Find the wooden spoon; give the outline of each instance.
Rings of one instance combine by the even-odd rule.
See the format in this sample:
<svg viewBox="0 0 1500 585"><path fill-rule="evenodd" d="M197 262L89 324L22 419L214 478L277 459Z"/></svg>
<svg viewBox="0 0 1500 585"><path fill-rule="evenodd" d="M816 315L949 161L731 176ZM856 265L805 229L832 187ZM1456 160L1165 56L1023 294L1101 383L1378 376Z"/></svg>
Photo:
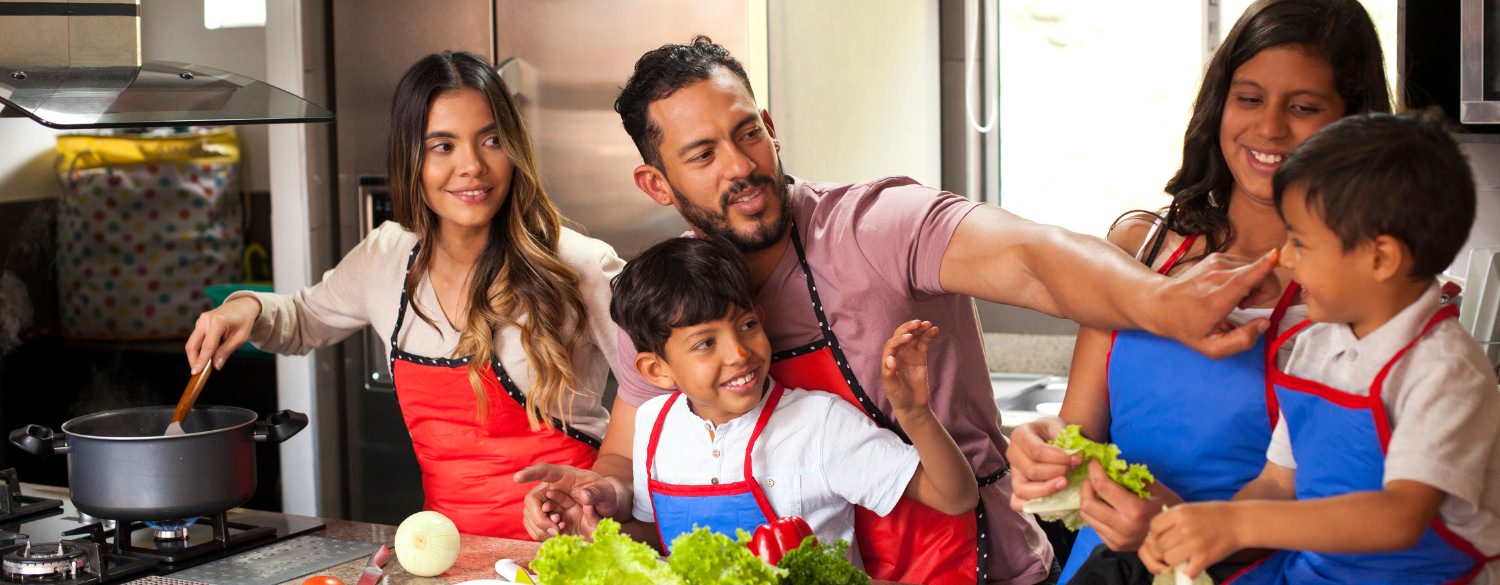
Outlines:
<svg viewBox="0 0 1500 585"><path fill-rule="evenodd" d="M209 363L201 371L191 377L177 405L170 423L163 436L185 435L182 424L201 392L210 374L214 368Z"/></svg>

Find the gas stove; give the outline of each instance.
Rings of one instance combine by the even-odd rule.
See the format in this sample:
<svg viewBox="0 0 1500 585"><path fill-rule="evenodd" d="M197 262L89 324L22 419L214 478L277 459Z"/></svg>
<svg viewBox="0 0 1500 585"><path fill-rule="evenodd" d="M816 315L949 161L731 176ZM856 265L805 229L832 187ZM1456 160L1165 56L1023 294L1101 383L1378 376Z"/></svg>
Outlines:
<svg viewBox="0 0 1500 585"><path fill-rule="evenodd" d="M165 575L322 528L322 522L307 517L277 517L221 513L195 518L158 522L119 522L82 515L69 501L23 494L14 470L2 470L0 476L6 483L0 494L0 585L24 584L81 585L116 583L151 575Z"/></svg>

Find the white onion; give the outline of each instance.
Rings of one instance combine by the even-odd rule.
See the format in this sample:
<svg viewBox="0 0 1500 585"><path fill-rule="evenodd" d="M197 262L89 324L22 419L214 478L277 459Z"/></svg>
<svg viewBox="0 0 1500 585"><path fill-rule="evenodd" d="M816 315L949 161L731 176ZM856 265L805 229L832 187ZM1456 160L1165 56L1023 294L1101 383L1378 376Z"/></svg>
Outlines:
<svg viewBox="0 0 1500 585"><path fill-rule="evenodd" d="M453 522L438 512L422 511L408 517L399 525L395 535L394 549L398 560L405 570L412 575L426 577L439 575L448 570L455 562L459 554L460 542L459 532Z"/></svg>

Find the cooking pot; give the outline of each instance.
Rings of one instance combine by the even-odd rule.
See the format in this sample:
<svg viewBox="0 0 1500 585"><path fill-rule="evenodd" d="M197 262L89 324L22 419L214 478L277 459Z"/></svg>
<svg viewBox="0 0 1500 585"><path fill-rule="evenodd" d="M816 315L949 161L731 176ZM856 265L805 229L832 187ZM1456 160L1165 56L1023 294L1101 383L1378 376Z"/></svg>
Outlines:
<svg viewBox="0 0 1500 585"><path fill-rule="evenodd" d="M162 436L173 415L173 405L112 410L71 419L61 426L61 435L44 426L28 425L9 433L11 443L36 456L67 453L70 496L77 509L91 516L120 521L170 521L217 513L245 504L256 490L255 442L280 443L295 435L308 424L307 415L283 409L258 423L255 411L229 406L196 406L183 423L184 435Z"/></svg>

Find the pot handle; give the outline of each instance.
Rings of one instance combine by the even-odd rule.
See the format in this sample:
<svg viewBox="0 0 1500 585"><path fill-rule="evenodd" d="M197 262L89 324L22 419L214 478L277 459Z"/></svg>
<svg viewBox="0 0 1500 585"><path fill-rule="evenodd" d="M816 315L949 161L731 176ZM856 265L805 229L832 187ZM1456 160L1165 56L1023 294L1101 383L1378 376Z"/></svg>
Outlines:
<svg viewBox="0 0 1500 585"><path fill-rule="evenodd" d="M283 442L295 435L307 426L309 418L305 414L288 410L282 410L269 416L263 421L257 423L254 433L254 441L275 444Z"/></svg>
<svg viewBox="0 0 1500 585"><path fill-rule="evenodd" d="M37 456L48 456L54 454L66 454L68 450L66 435L56 434L51 428L33 424L12 431L9 436L10 442L22 450Z"/></svg>

